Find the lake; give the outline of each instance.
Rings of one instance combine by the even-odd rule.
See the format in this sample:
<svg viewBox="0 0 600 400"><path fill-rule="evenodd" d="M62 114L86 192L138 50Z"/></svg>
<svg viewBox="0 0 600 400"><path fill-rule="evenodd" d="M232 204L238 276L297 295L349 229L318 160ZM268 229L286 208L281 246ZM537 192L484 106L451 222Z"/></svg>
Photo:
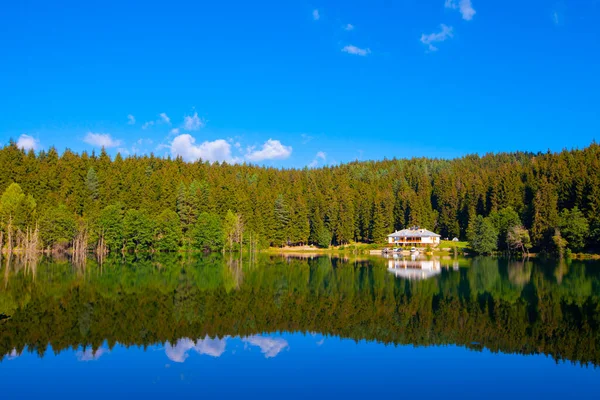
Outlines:
<svg viewBox="0 0 600 400"><path fill-rule="evenodd" d="M24 260L3 258L0 273L0 377L2 398L126 398L142 395L148 398L203 397L320 398L392 396L488 398L536 398L593 397L600 391L600 261L525 261L490 258L339 258L324 256L259 256L173 255L110 257L101 263L90 258L73 264L67 259Z"/></svg>

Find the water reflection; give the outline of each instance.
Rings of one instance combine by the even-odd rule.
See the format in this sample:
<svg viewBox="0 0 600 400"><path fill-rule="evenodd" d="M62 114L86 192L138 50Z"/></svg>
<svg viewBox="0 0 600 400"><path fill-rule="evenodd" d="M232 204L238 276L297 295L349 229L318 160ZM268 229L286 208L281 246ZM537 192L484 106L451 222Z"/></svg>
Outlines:
<svg viewBox="0 0 600 400"><path fill-rule="evenodd" d="M34 266L19 259L5 259L1 271L5 281L0 292L0 342L0 361L14 358L26 351L46 357L49 345L55 354L72 349L80 361L97 360L109 353L117 343L126 346L163 346L170 360L180 364L194 354L215 358L223 356L234 342L249 350L257 349L264 358L273 359L290 348L289 343L274 332L301 332L394 344L421 346L454 344L478 351L489 349L495 352L550 355L556 359L598 365L600 358L600 263L575 261L507 260L482 257L470 259L438 258L396 258L274 257L262 255L241 260L220 256L159 255L151 257L108 258L100 264L94 259L75 265L67 259L43 259Z"/></svg>
<svg viewBox="0 0 600 400"><path fill-rule="evenodd" d="M225 353L228 341L238 341L244 344L244 349L249 349L256 346L266 358L274 358L282 351L290 347L288 343L284 338L259 335L253 335L251 336L242 338L238 337L233 338L229 337L225 337L221 339L217 338L213 339L207 336L203 339L195 341L187 338L178 340L174 346L167 342L165 348L165 353L170 360L177 363L184 363L189 356L192 350L200 355L207 355L216 358L220 357Z"/></svg>
<svg viewBox="0 0 600 400"><path fill-rule="evenodd" d="M273 358L277 356L280 352L289 347L289 345L287 341L281 338L274 338L257 335L256 335L243 339L243 341L251 346L255 346L259 347L265 358Z"/></svg>
<svg viewBox="0 0 600 400"><path fill-rule="evenodd" d="M217 358L221 356L225 351L227 338L221 339L212 339L207 336L205 338L194 342L193 340L186 338L178 340L174 346L167 342L165 350L167 356L172 362L183 363L189 356L189 352L192 350L201 355L206 355Z"/></svg>
<svg viewBox="0 0 600 400"><path fill-rule="evenodd" d="M392 255L394 256L390 258L388 262L388 270L396 276L405 279L427 279L435 276L441 274L441 264L438 258L426 259L418 258L414 255L409 258L395 254Z"/></svg>
<svg viewBox="0 0 600 400"><path fill-rule="evenodd" d="M79 350L76 353L76 357L78 361L86 362L91 361L95 361L99 359L104 355L110 353L110 350L104 346L97 349L88 348Z"/></svg>
<svg viewBox="0 0 600 400"><path fill-rule="evenodd" d="M458 259L449 257L444 257L422 256L413 254L411 255L405 255L396 253L386 254L383 257L388 260L388 271L399 278L411 280L420 280L432 278L442 273L442 268L450 269L457 271L460 267L460 263Z"/></svg>

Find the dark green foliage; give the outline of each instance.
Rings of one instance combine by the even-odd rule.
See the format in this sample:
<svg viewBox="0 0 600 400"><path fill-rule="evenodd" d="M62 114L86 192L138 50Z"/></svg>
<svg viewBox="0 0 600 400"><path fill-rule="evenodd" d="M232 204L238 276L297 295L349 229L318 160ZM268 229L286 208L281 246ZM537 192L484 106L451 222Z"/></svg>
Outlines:
<svg viewBox="0 0 600 400"><path fill-rule="evenodd" d="M120 204L116 204L105 207L100 214L98 225L99 232L98 236L103 238L105 244L111 252L123 249L123 209Z"/></svg>
<svg viewBox="0 0 600 400"><path fill-rule="evenodd" d="M48 209L43 215L40 221L40 226L41 238L45 247L53 248L57 247L62 248L66 248L74 239L76 232L77 225L73 214L63 205L62 205Z"/></svg>
<svg viewBox="0 0 600 400"><path fill-rule="evenodd" d="M36 215L36 203L34 199L31 195L25 195L19 184L12 183L1 196L0 201L0 224L6 227L8 223L12 224L13 228L22 229L32 224Z"/></svg>
<svg viewBox="0 0 600 400"><path fill-rule="evenodd" d="M127 250L147 250L151 248L153 242L154 224L152 220L149 217L145 210L140 210L130 209L125 214L123 220L123 233L124 245Z"/></svg>
<svg viewBox="0 0 600 400"><path fill-rule="evenodd" d="M523 225L518 214L512 207L508 207L499 211L495 211L491 213L489 217L494 227L498 233L499 237L498 244L498 248L501 250L508 250L507 235L510 229L514 227L519 227Z"/></svg>
<svg viewBox="0 0 600 400"><path fill-rule="evenodd" d="M194 247L200 250L207 251L219 251L223 249L225 238L223 227L220 219L217 215L205 212L199 215L193 231Z"/></svg>
<svg viewBox="0 0 600 400"><path fill-rule="evenodd" d="M99 195L99 184L97 175L93 167L89 167L86 178L86 186L88 193L89 197L93 200L97 200Z"/></svg>
<svg viewBox="0 0 600 400"><path fill-rule="evenodd" d="M341 245L353 242L380 243L394 230L417 225L449 237L465 238L469 227L477 216L490 217L498 233L498 248L503 251L508 249L506 238L511 226L521 226L529 231L534 251L553 251L555 228L559 228L570 249L578 251L600 250L600 146L595 143L582 150L563 151L559 153L505 153L480 156L473 155L451 160L417 158L411 159L356 162L318 169L277 169L246 165L191 163L152 156L122 158L119 154L112 160L106 152L79 155L69 151L60 154L53 148L38 153L22 151L13 142L0 150L0 193L7 191L6 206L0 208L1 228L6 231L7 217L12 219L18 229L32 228L46 211L64 204L76 220L81 220L93 231L88 237L92 249L103 239L112 251L123 249L123 210L147 210L147 218L156 223L165 209L178 213L182 235L179 245L189 249L194 241L192 232L200 213L207 212L218 216L223 223L229 210L240 219L244 232L252 232L252 240L262 246L311 244L320 245ZM575 226L568 226L560 216L563 210L578 210ZM143 246L167 250L164 242ZM583 218L587 223L590 232L583 234ZM17 211L12 205L15 201L23 206ZM160 237L153 231L154 241Z"/></svg>
<svg viewBox="0 0 600 400"><path fill-rule="evenodd" d="M274 240L276 245L287 245L290 240L289 230L290 218L290 214L288 206L282 195L279 195L275 201L274 210L274 219L276 224L274 234Z"/></svg>
<svg viewBox="0 0 600 400"><path fill-rule="evenodd" d="M479 254L490 254L497 250L498 240L498 233L494 227L490 219L479 216L475 219L473 226L469 228L469 240L472 250Z"/></svg>
<svg viewBox="0 0 600 400"><path fill-rule="evenodd" d="M317 246L321 247L322 248L327 248L331 245L332 236L328 229L326 227L322 226L321 226L317 234Z"/></svg>
<svg viewBox="0 0 600 400"><path fill-rule="evenodd" d="M563 236L567 243L568 248L573 251L580 251L584 249L589 233L589 224L583 213L576 207L571 210L565 209L561 211L559 222L560 233Z"/></svg>
<svg viewBox="0 0 600 400"><path fill-rule="evenodd" d="M182 234L179 217L173 210L165 210L156 218L155 239L156 249L159 251L172 251L178 249Z"/></svg>

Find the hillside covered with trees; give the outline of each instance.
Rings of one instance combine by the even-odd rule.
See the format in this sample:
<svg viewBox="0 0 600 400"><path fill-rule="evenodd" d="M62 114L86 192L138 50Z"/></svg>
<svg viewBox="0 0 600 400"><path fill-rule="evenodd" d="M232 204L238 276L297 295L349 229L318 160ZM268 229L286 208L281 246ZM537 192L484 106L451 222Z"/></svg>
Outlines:
<svg viewBox="0 0 600 400"><path fill-rule="evenodd" d="M584 149L550 153L509 153L467 156L451 160L422 158L357 162L315 169L280 169L248 165L211 164L206 162L187 163L182 160L148 156L111 158L106 152L76 154L68 150L61 154L55 149L26 153L11 143L0 150L0 243L5 248L27 247L61 249L94 249L104 252L122 250L177 250L183 248L214 250L238 247L240 243L253 248L288 245L315 244L323 247L354 242L382 242L386 235L397 229L417 225L439 232L444 237L471 238L475 250L482 253L512 248L521 251L597 251L600 243L600 146L595 143Z"/></svg>

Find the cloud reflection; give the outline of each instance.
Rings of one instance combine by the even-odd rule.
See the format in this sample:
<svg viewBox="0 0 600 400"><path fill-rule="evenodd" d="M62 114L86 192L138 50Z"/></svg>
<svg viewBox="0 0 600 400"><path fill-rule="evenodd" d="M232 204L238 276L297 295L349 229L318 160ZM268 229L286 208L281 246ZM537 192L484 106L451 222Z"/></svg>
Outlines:
<svg viewBox="0 0 600 400"><path fill-rule="evenodd" d="M7 360L12 360L17 358L20 357L21 354L17 352L16 348L9 353L7 354L6 355Z"/></svg>
<svg viewBox="0 0 600 400"><path fill-rule="evenodd" d="M266 358L272 358L277 356L280 352L289 347L289 345L287 341L281 338L276 338L266 337L255 335L243 339L243 341L251 345L259 347Z"/></svg>
<svg viewBox="0 0 600 400"><path fill-rule="evenodd" d="M174 346L167 342L165 351L168 358L173 362L182 363L189 357L190 350L193 350L200 354L208 355L217 358L221 356L225 351L227 338L219 339L213 339L207 336L206 335L205 339L201 339L195 342L188 338L180 339Z"/></svg>
<svg viewBox="0 0 600 400"><path fill-rule="evenodd" d="M104 347L100 347L95 351L91 348L86 349L77 351L76 356L77 360L82 362L95 361L97 360L105 354L110 353L109 349Z"/></svg>

